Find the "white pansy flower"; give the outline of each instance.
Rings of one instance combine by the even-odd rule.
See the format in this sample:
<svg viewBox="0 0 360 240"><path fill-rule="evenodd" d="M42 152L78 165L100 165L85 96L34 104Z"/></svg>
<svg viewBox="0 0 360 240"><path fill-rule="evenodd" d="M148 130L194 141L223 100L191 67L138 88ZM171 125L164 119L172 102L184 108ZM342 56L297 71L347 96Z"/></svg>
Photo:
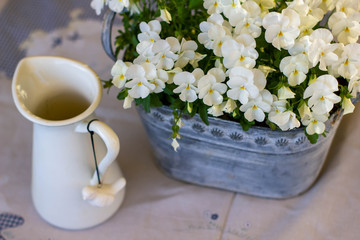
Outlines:
<svg viewBox="0 0 360 240"><path fill-rule="evenodd" d="M223 103L216 105L214 105L209 108L208 109L208 114L209 114L215 117L218 117L223 115L223 110L226 103L227 102L223 102Z"/></svg>
<svg viewBox="0 0 360 240"><path fill-rule="evenodd" d="M138 7L136 2L133 2L136 0L129 0L129 8L128 6L131 15L135 14L139 14L140 13L140 9Z"/></svg>
<svg viewBox="0 0 360 240"><path fill-rule="evenodd" d="M156 69L154 65L150 63L144 63L140 65L136 64L132 65L127 69L126 74L126 78L131 79L133 79L132 80L126 83L125 86L126 87L131 89L128 92L129 96L133 98L146 98L149 94L151 91L155 89L155 85L149 82L149 81L153 80L156 76Z"/></svg>
<svg viewBox="0 0 360 240"><path fill-rule="evenodd" d="M210 15L214 13L221 13L223 11L223 7L222 0L204 0L204 1L203 5L206 10L207 8L207 13Z"/></svg>
<svg viewBox="0 0 360 240"><path fill-rule="evenodd" d="M336 3L336 11L338 12L342 12L346 14L348 16L352 16L350 15L355 14L359 12L360 11L360 7L359 2L358 0L337 0Z"/></svg>
<svg viewBox="0 0 360 240"><path fill-rule="evenodd" d="M155 89L151 92L159 93L162 92L165 87L165 84L168 80L168 74L165 70L159 69L157 69L157 75L154 79L149 81L151 83L155 85Z"/></svg>
<svg viewBox="0 0 360 240"><path fill-rule="evenodd" d="M309 115L309 118L302 120L302 123L306 126L306 132L310 135L317 134L323 134L326 128L325 123L328 119L329 114L318 114L312 113L310 117Z"/></svg>
<svg viewBox="0 0 360 240"><path fill-rule="evenodd" d="M235 101L231 99L229 99L225 102L225 106L224 104L222 111L223 111L227 113L232 113L237 107L237 105Z"/></svg>
<svg viewBox="0 0 360 240"><path fill-rule="evenodd" d="M125 97L124 101L123 106L124 109L128 109L131 108L131 105L134 99L133 97L132 99L132 97L128 95L129 96Z"/></svg>
<svg viewBox="0 0 360 240"><path fill-rule="evenodd" d="M298 119L296 117L295 113L291 111L287 111L286 108L287 101L283 100L277 100L275 96L273 104L272 105L272 109L269 113L268 117L270 121L274 123L283 131L291 130L291 129L300 127L300 123Z"/></svg>
<svg viewBox="0 0 360 240"><path fill-rule="evenodd" d="M223 12L226 18L227 17L230 21L231 17L232 16L240 15L245 16L246 14L246 13L245 9L242 8L239 0L223 0Z"/></svg>
<svg viewBox="0 0 360 240"><path fill-rule="evenodd" d="M284 86L281 87L278 91L278 96L279 100L281 100L290 99L295 97L295 93L288 87L284 85Z"/></svg>
<svg viewBox="0 0 360 240"><path fill-rule="evenodd" d="M199 90L194 86L195 81L196 81L195 77L192 73L186 72L181 72L176 74L175 75L173 81L178 87L173 90L174 93L180 93L179 97L182 101L187 102L194 102L197 98L197 94L195 93Z"/></svg>
<svg viewBox="0 0 360 240"><path fill-rule="evenodd" d="M356 78L354 78L350 80L348 87L349 90L352 96L356 97L357 95L360 91L360 77Z"/></svg>
<svg viewBox="0 0 360 240"><path fill-rule="evenodd" d="M154 42L160 39L160 37L159 35L161 31L161 25L159 21L157 20L153 20L148 23L142 22L141 22L139 26L140 26L141 33L137 35L139 42L146 41Z"/></svg>
<svg viewBox="0 0 360 240"><path fill-rule="evenodd" d="M235 67L229 70L229 80L226 82L230 89L227 92L227 96L234 100L239 100L242 104L246 104L250 98L254 99L258 96L260 91L264 88L266 84L266 80L264 74L259 70L250 70L246 68L242 67Z"/></svg>
<svg viewBox="0 0 360 240"><path fill-rule="evenodd" d="M153 61L155 54L152 49L154 42L148 41L143 41L139 43L138 43L136 47L136 50L139 55L138 57L134 59L133 63L136 64L141 64L145 62L149 62L147 63L153 62Z"/></svg>
<svg viewBox="0 0 360 240"><path fill-rule="evenodd" d="M171 15L167 9L166 8L164 9L160 9L160 18L167 23L171 23L169 22L173 20L172 19Z"/></svg>
<svg viewBox="0 0 360 240"><path fill-rule="evenodd" d="M312 114L310 109L305 102L303 102L301 106L298 109L300 115L301 121L305 121L303 120L308 119L312 116Z"/></svg>
<svg viewBox="0 0 360 240"><path fill-rule="evenodd" d="M336 12L330 16L328 24L334 35L340 43L348 44L349 43L356 43L360 35L360 28L359 17L358 15L356 20L355 17L349 17L343 12Z"/></svg>
<svg viewBox="0 0 360 240"><path fill-rule="evenodd" d="M125 76L127 71L128 67L122 60L117 60L115 64L113 66L111 70L111 74L113 78L112 82L116 87L121 88L125 85L126 80L127 80Z"/></svg>
<svg viewBox="0 0 360 240"><path fill-rule="evenodd" d="M333 76L329 75L322 75L306 88L304 92L304 99L309 98L308 103L309 106L314 113L319 115L327 113L331 111L335 103L340 102L341 98L337 95L332 92L339 90L338 89L338 82Z"/></svg>
<svg viewBox="0 0 360 240"><path fill-rule="evenodd" d="M186 66L189 62L195 58L195 51L197 48L198 47L195 41L191 40L187 41L183 38L180 45L179 56L175 64L175 67L179 67L182 68Z"/></svg>
<svg viewBox="0 0 360 240"><path fill-rule="evenodd" d="M280 70L284 75L288 77L288 81L290 85L291 86L295 86L301 84L306 78L306 73L307 75L309 69L308 68L309 62L307 56L303 54L298 54L300 55L293 56L289 56L282 59L280 63Z"/></svg>
<svg viewBox="0 0 360 240"><path fill-rule="evenodd" d="M261 91L261 93L254 99L252 99L245 104L240 107L240 111L245 112L244 116L250 122L255 120L259 122L263 122L265 118L265 112L270 112L273 99L272 95L271 94L268 90L265 89Z"/></svg>
<svg viewBox="0 0 360 240"><path fill-rule="evenodd" d="M335 65L334 67L336 68L338 74L345 78L350 79L354 78L356 75L360 74L360 44L356 43L352 43L354 44L349 44L344 47L339 60Z"/></svg>
<svg viewBox="0 0 360 240"><path fill-rule="evenodd" d="M168 79L167 83L169 84L173 83L173 79L176 74L182 72L183 70L181 68L175 67L176 68L166 71L168 75Z"/></svg>
<svg viewBox="0 0 360 240"><path fill-rule="evenodd" d="M97 15L101 15L100 14L104 6L106 1L104 0L92 0L90 4L91 8L93 8L96 12Z"/></svg>
<svg viewBox="0 0 360 240"><path fill-rule="evenodd" d="M257 3L253 1L245 1L241 6L245 11L245 15L242 13L233 14L229 17L229 21L232 26L235 26L235 33L238 34L248 34L255 38L259 37L261 33L261 29L262 19L260 16L261 12L261 10Z"/></svg>
<svg viewBox="0 0 360 240"><path fill-rule="evenodd" d="M195 54L194 58L189 60L190 65L191 64L193 68L197 68L199 64L197 63L206 57L206 55L205 54L201 54L197 52L195 52Z"/></svg>
<svg viewBox="0 0 360 240"><path fill-rule="evenodd" d="M162 69L168 70L173 68L174 66L174 61L176 61L178 57L178 55L174 53L180 50L180 45L177 39L173 37L169 37L165 40L161 39L155 42L153 48L152 48L155 55L154 59L154 63L155 63L157 68Z"/></svg>
<svg viewBox="0 0 360 240"><path fill-rule="evenodd" d="M330 31L326 29L322 28L316 30L311 34L309 39L312 44L311 45L308 51L308 58L309 60L312 64L312 66L316 66L319 62L320 63L319 68L324 71L328 70L327 69L327 66L329 66L333 64L338 60L338 56L334 53L338 46L337 44L332 44L333 37Z"/></svg>
<svg viewBox="0 0 360 240"><path fill-rule="evenodd" d="M344 110L343 114L345 115L350 113L354 113L353 112L355 108L355 107L350 98L346 98L346 96L343 100L341 105Z"/></svg>
<svg viewBox="0 0 360 240"><path fill-rule="evenodd" d="M261 14L259 15L263 18L269 11L269 9L275 8L276 4L275 0L254 0L254 2L256 2L260 8L261 10Z"/></svg>
<svg viewBox="0 0 360 240"><path fill-rule="evenodd" d="M111 10L117 13L123 12L122 11L126 6L126 8L129 7L129 0L109 0L108 5Z"/></svg>
<svg viewBox="0 0 360 240"><path fill-rule="evenodd" d="M299 36L300 30L299 31L300 19L298 13L291 9L284 9L281 14L276 12L271 12L266 15L263 19L262 24L266 30L265 34L265 38L267 42L272 44L275 48L279 49L283 48L287 50L293 46L295 42L295 39Z"/></svg>
<svg viewBox="0 0 360 240"><path fill-rule="evenodd" d="M226 92L227 88L226 84L221 83L225 81L225 73L221 70L223 69L215 68L211 68L205 76L201 77L198 83L199 99L203 99L203 101L206 105L210 106L217 105L221 104L223 100L223 96L221 95Z"/></svg>
<svg viewBox="0 0 360 240"><path fill-rule="evenodd" d="M311 45L310 38L309 36L305 36L301 38L296 40L294 46L289 49L288 52L289 52L291 56L293 56L297 55L302 54L306 56L308 55L308 51Z"/></svg>
<svg viewBox="0 0 360 240"><path fill-rule="evenodd" d="M241 39L242 43L240 43L236 40L232 39L227 40L222 44L221 49L222 56L224 56L223 63L226 68L230 68L238 66L242 66L248 68L253 68L256 64L256 60L259 56L257 52L251 43L256 41L249 35L241 35ZM243 45L246 44L247 46Z"/></svg>

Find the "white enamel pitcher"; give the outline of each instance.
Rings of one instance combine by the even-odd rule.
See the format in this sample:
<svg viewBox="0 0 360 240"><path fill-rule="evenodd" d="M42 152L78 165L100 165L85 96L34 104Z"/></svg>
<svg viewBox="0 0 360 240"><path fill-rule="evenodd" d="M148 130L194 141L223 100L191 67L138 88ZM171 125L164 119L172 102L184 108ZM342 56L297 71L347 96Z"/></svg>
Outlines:
<svg viewBox="0 0 360 240"><path fill-rule="evenodd" d="M67 229L82 229L94 226L101 223L109 218L117 211L123 200L125 192L125 180L120 169L115 160L118 154L120 147L119 139L112 129L104 123L95 119L94 112L100 102L102 95L102 87L99 79L95 72L86 65L74 60L58 57L37 56L25 58L19 62L13 77L12 88L13 98L17 108L24 117L33 122L32 185L32 195L34 206L43 219L55 226Z"/></svg>

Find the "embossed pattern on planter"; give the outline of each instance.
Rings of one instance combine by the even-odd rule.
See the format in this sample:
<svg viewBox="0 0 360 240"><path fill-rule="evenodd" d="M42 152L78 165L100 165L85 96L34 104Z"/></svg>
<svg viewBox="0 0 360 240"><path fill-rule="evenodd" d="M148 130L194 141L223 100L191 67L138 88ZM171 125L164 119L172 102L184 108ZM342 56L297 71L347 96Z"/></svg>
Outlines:
<svg viewBox="0 0 360 240"><path fill-rule="evenodd" d="M137 108L142 120L153 148L158 166L169 176L176 179L196 184L218 188L268 198L286 198L295 196L307 190L315 181L322 167L335 132L340 120L335 121L334 127L329 123L335 120L331 118L327 123L327 137L320 136L317 144L311 144L307 139L302 128L284 132L280 131L273 131L269 129L260 127L254 127L244 132L238 123L217 118L209 117L209 126L205 125L197 114L192 118L183 118L184 125L180 130L181 139L179 140L180 146L176 153L171 146L171 137L172 110L167 107L153 108L148 115L141 107ZM157 123L161 119L161 124Z"/></svg>

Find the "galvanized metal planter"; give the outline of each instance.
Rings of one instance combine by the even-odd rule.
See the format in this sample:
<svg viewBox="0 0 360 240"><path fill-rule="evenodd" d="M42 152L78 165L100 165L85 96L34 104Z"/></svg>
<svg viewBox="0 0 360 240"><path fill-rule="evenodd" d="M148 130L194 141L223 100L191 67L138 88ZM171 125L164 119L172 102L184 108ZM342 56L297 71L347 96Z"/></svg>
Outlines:
<svg viewBox="0 0 360 240"><path fill-rule="evenodd" d="M267 128L254 127L244 132L238 123L210 117L208 126L203 123L198 115L193 118L183 118L184 125L180 131L182 137L179 141L180 145L176 153L171 146L171 127L173 119L172 111L169 107L152 108L151 113L147 113L139 106L138 111L145 127L153 149L158 166L170 177L187 182L205 186L214 187L261 197L272 198L289 198L300 194L307 190L316 180L322 167L340 120L335 121L336 114L327 122L327 137L320 137L316 144L309 143L302 128L285 132L281 131L273 131Z"/></svg>

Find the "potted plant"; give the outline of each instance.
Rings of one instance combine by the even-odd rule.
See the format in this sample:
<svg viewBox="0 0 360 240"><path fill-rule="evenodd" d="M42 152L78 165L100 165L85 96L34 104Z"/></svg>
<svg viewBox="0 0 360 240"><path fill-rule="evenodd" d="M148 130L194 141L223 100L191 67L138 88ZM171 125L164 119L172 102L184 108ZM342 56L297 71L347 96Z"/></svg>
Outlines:
<svg viewBox="0 0 360 240"><path fill-rule="evenodd" d="M99 13L106 4L112 11L106 13L103 34L104 49L117 61L111 70L113 78L104 82L104 88L119 87L118 100L124 100L123 108L129 108L133 101L140 107L139 112L149 136L159 165L168 175L181 180L264 197L283 198L298 195L310 187L317 178L342 115L353 112L355 100L360 88L360 46L357 42L360 34L360 21L359 4L357 0L320 1L226 0L203 0L113 1L93 0L90 5ZM123 23L115 42L116 49L113 55L109 32L115 12L119 13ZM119 52L123 56L118 60Z"/></svg>

